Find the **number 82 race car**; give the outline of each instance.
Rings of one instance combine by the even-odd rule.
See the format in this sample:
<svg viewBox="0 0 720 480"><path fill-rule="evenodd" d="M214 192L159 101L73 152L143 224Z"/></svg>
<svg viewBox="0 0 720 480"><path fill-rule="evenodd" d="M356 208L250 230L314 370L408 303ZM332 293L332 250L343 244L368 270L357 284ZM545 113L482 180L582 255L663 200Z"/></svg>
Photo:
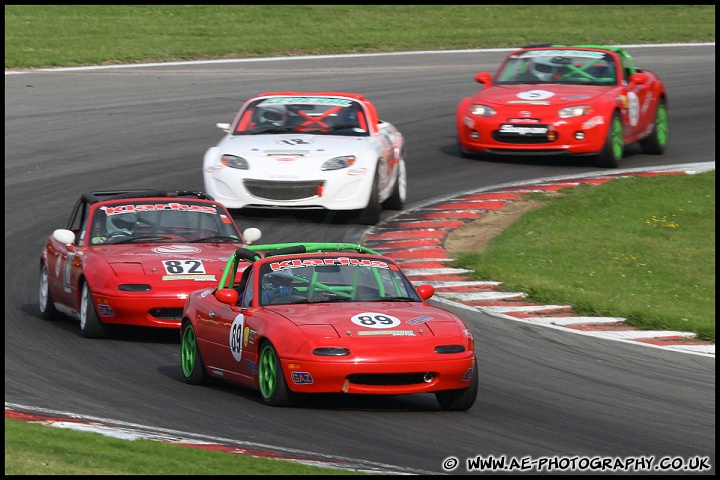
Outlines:
<svg viewBox="0 0 720 480"><path fill-rule="evenodd" d="M109 337L116 324L161 328L179 328L182 309L189 293L219 277L227 259L237 247L258 240L262 233L256 228L246 228L242 235L227 209L203 192L184 190L147 190L111 190L86 192L81 195L71 213L66 228L56 229L46 242L39 257L38 305L40 316L47 320L61 319L63 315L79 320L81 336L88 338Z"/></svg>

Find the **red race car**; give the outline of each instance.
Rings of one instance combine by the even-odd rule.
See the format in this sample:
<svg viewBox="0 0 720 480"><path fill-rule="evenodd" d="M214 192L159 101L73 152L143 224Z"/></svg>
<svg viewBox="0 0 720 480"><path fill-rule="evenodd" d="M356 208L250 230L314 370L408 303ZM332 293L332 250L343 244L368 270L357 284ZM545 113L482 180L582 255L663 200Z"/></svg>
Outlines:
<svg viewBox="0 0 720 480"><path fill-rule="evenodd" d="M40 255L39 312L44 319L57 319L61 313L80 321L81 334L88 338L108 337L110 326L119 324L179 329L183 306L190 292L199 288L204 283L217 281L227 260L238 247L257 240L261 234L257 228L248 228L241 234L227 209L205 193L192 191L120 190L83 193L72 211L66 229L56 229L46 242Z"/></svg>
<svg viewBox="0 0 720 480"><path fill-rule="evenodd" d="M528 156L551 155L586 155L595 157L596 166L615 168L622 159L625 146L638 143L645 154L663 154L669 139L668 102L664 84L655 73L635 67L631 56L622 47L583 45L576 46L535 45L511 52L493 78L488 72L477 73L475 79L485 87L461 101L455 113L459 152L466 158L479 157L488 154L502 154Z"/></svg>
<svg viewBox="0 0 720 480"><path fill-rule="evenodd" d="M205 384L217 379L258 390L264 403L273 406L293 406L299 395L308 393L393 394L433 393L443 410L467 410L474 404L479 386L473 335L458 316L425 302L435 291L429 283L415 288L393 260L358 244L308 243L295 244L254 245L238 248L228 261L222 277L216 287L200 289L190 294L184 311L181 330L181 368L186 381L191 384Z"/></svg>

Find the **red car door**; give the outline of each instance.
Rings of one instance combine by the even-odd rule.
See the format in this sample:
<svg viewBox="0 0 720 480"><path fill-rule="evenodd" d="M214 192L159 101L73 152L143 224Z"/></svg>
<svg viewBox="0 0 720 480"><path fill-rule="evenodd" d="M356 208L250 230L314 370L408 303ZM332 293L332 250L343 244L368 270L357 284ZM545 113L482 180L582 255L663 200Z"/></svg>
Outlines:
<svg viewBox="0 0 720 480"><path fill-rule="evenodd" d="M196 327L198 338L203 340L203 351L205 364L209 367L214 367L223 371L223 375L229 380L240 383L251 384L254 380L254 376L257 372L255 335L257 331L253 326L253 314L257 309L251 305L252 292L255 288L254 277L251 272L246 279L246 287L239 301L241 305L233 307L217 301L213 295L206 295L201 313L199 313Z"/></svg>
<svg viewBox="0 0 720 480"><path fill-rule="evenodd" d="M73 267L79 265L79 260L76 253L60 242L51 237L47 254L47 263L50 291L55 302L65 305L71 309L77 311L78 309L78 301L77 286L73 286L72 280L73 276Z"/></svg>

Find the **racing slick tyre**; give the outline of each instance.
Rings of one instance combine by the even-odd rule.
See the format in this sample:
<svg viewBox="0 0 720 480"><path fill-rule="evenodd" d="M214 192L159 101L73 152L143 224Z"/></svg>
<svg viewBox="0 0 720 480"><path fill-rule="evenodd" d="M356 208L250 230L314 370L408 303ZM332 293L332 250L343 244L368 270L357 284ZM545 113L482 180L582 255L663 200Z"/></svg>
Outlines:
<svg viewBox="0 0 720 480"><path fill-rule="evenodd" d="M40 269L39 282L38 302L38 306L41 317L45 320L58 320L60 316L54 305L54 302L50 290L48 273L46 265L42 264Z"/></svg>
<svg viewBox="0 0 720 480"><path fill-rule="evenodd" d="M461 157L465 159L473 159L477 160L481 159L487 155L485 155L477 153L472 153L464 149L459 139L457 141L457 149Z"/></svg>
<svg viewBox="0 0 720 480"><path fill-rule="evenodd" d="M276 407L284 407L291 406L296 402L297 396L294 392L290 391L285 380L280 361L276 351L270 342L266 341L261 345L258 361L258 376L259 388L263 402L268 405Z"/></svg>
<svg viewBox="0 0 720 480"><path fill-rule="evenodd" d="M641 141L641 148L644 153L658 155L663 154L669 142L669 120L665 100L661 99L658 104L655 114L654 125L651 135Z"/></svg>
<svg viewBox="0 0 720 480"><path fill-rule="evenodd" d="M467 389L449 390L435 392L436 399L443 410L450 411L464 411L470 409L475 402L478 390L478 370L476 361L474 365L471 382Z"/></svg>
<svg viewBox="0 0 720 480"><path fill-rule="evenodd" d="M187 322L183 325L181 339L181 364L183 375L187 383L194 385L206 385L211 383L211 378L207 373L204 362L200 353L194 328L190 322Z"/></svg>
<svg viewBox="0 0 720 480"><path fill-rule="evenodd" d="M596 166L604 168L617 168L623 156L624 150L622 125L620 115L615 111L610 122L606 139L603 149L596 158Z"/></svg>
<svg viewBox="0 0 720 480"><path fill-rule="evenodd" d="M461 157L467 159L473 158L473 157L469 152L464 149L459 139L458 138L457 145L457 149Z"/></svg>
<svg viewBox="0 0 720 480"><path fill-rule="evenodd" d="M376 169L374 178L367 206L363 209L360 209L355 218L355 223L366 225L373 225L378 223L382 206L379 200L379 194L378 190L379 180L379 165Z"/></svg>
<svg viewBox="0 0 720 480"><path fill-rule="evenodd" d="M82 336L86 338L106 338L109 333L109 326L101 321L97 313L88 284L83 281L80 308L80 327Z"/></svg>
<svg viewBox="0 0 720 480"><path fill-rule="evenodd" d="M404 159L400 159L398 166L398 175L392 193L388 199L383 203L383 207L389 210L402 210L406 199L407 191L406 167Z"/></svg>

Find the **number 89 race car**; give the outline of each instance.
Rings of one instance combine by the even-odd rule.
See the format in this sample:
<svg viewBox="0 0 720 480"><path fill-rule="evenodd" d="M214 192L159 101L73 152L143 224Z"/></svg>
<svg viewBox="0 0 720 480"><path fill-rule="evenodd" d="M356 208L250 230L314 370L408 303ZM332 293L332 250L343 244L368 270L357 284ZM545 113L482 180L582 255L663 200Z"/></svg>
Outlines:
<svg viewBox="0 0 720 480"><path fill-rule="evenodd" d="M493 78L488 72L477 73L475 79L485 87L460 102L456 111L456 123L459 152L466 158L500 154L530 156L553 155L582 155L593 156L598 167L618 167L627 146L638 143L645 154L662 154L669 143L668 100L664 85L654 72L635 68L632 56L619 47L586 45L572 46L542 45L523 48L508 55Z"/></svg>
<svg viewBox="0 0 720 480"><path fill-rule="evenodd" d="M460 318L450 312L425 303L435 292L430 284L414 286L392 259L356 244L303 243L259 245L238 248L228 261L221 279L215 286L194 291L188 299L184 311L181 330L181 368L186 381L194 386L220 380L259 391L263 403L272 406L291 406L304 394L323 393L386 395L433 393L442 409L457 411L469 409L475 403L478 387L478 373L473 335Z"/></svg>

